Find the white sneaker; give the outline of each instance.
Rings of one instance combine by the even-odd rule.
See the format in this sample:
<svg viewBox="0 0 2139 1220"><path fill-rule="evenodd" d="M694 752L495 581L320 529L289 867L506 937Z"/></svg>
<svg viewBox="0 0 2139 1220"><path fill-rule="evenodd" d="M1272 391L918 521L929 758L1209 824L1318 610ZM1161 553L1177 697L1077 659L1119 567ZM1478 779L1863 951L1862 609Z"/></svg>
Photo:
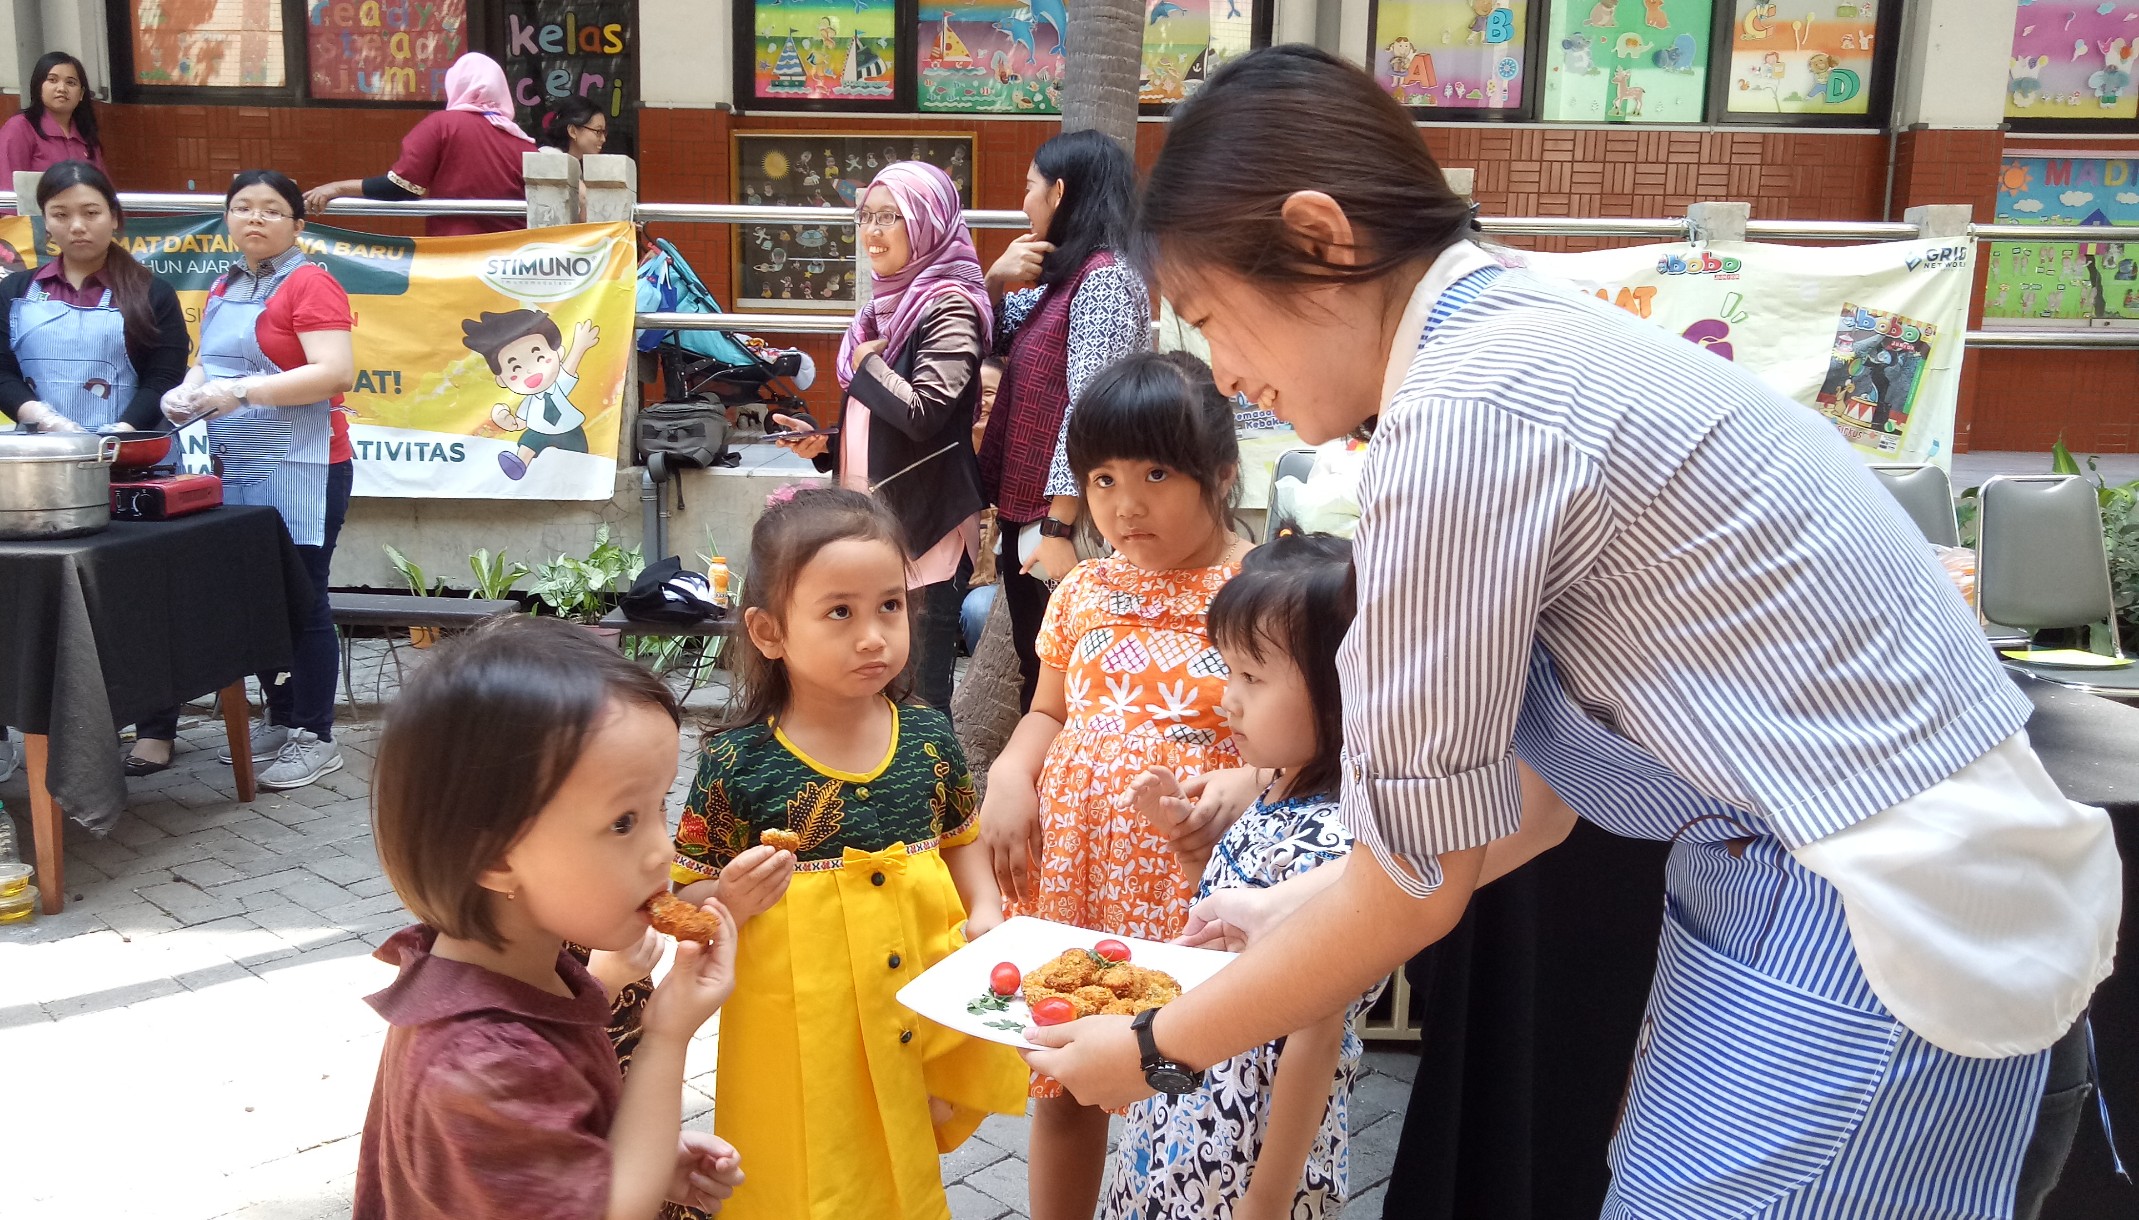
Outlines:
<svg viewBox="0 0 2139 1220"><path fill-rule="evenodd" d="M323 740L306 729L290 730L289 737L272 764L258 776L257 783L260 788L278 791L308 786L324 776L343 767L344 761L335 743Z"/></svg>
<svg viewBox="0 0 2139 1220"><path fill-rule="evenodd" d="M287 726L270 725L264 715L251 723L250 742L252 758L256 765L276 759L289 739L291 731ZM232 749L227 740L217 753L218 761L226 765L233 765Z"/></svg>
<svg viewBox="0 0 2139 1220"><path fill-rule="evenodd" d="M13 777L19 766L21 755L20 739L11 732L6 739L0 741L0 783L4 783Z"/></svg>

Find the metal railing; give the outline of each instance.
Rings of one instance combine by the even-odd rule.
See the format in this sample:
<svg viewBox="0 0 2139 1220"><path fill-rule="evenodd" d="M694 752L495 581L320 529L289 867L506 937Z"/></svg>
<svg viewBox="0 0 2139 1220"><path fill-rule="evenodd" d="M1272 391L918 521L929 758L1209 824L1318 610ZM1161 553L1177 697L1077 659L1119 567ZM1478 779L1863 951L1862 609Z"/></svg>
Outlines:
<svg viewBox="0 0 2139 1220"><path fill-rule="evenodd" d="M1688 240L1694 231L1689 218L1487 217L1479 218L1480 232L1493 237L1535 238ZM684 203L638 203L631 212L636 222L743 225L764 224L854 225L854 213L848 208ZM745 313L711 314L648 313L636 315L636 328L791 334L835 334L847 329L848 315L839 312ZM2047 328L1973 329L1965 337L1970 347L2047 350L2139 350L2139 329ZM1905 222L1747 220L1747 240L1851 242L1907 240L1920 236L1919 226ZM385 201L349 197L332 202L328 215L358 217L527 216L525 199ZM2104 226L1990 224L1969 224L1964 239L1976 241L2139 242L2139 231L2126 240ZM125 208L143 214L213 213L223 209L223 196L197 193L121 193ZM1024 231L1029 225L1023 212L973 209L963 213L969 228ZM0 190L0 206L14 207L15 193Z"/></svg>

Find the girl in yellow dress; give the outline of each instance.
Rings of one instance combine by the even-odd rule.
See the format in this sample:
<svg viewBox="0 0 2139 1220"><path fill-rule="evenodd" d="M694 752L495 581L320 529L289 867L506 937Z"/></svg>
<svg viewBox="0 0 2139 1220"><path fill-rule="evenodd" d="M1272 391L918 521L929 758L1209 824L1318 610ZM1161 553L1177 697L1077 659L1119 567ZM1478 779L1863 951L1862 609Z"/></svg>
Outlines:
<svg viewBox="0 0 2139 1220"><path fill-rule="evenodd" d="M979 834L974 789L949 722L940 712L900 701L909 649L906 554L896 520L867 494L840 489L807 490L769 508L754 530L743 615L751 646L742 653L740 727L707 739L679 831L672 877L692 903L717 894L740 925L737 987L720 1027L715 1129L747 1155L750 1173L723 1210L724 1220L941 1220L949 1215L938 1158L967 1139L987 1113L1023 1114L1028 1074L1015 1051L932 1024L896 1002L900 987L1002 918L1000 894Z"/></svg>

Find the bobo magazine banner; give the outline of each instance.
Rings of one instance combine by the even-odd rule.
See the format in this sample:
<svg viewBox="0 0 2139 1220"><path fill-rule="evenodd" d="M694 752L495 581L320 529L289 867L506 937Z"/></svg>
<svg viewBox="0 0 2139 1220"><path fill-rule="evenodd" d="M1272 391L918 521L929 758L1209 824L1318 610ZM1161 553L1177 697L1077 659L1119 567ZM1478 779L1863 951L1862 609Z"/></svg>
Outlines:
<svg viewBox="0 0 2139 1220"><path fill-rule="evenodd" d="M329 270L349 294L357 323L352 337L357 371L354 389L345 397L355 458L355 495L377 497L488 498L607 500L613 495L625 379L633 366L635 256L630 225L611 223L450 238L400 238L308 225L297 239L309 258ZM177 290L196 341L207 292L238 256L219 215L130 218L122 238L138 259ZM206 437L198 429L185 434L188 468L207 468Z"/></svg>
<svg viewBox="0 0 2139 1220"><path fill-rule="evenodd" d="M1520 260L1539 274L1573 284L1752 370L1782 394L1826 415L1849 442L1870 461L1949 463L1972 273L1972 241L1931 239L1827 248L1754 243L1668 244L1568 254L1523 253Z"/></svg>

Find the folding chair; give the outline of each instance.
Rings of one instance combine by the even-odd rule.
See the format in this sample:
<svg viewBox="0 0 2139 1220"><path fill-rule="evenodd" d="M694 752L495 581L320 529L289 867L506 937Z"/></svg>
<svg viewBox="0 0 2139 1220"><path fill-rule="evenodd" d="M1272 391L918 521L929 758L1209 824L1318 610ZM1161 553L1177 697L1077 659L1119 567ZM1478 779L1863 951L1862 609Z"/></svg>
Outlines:
<svg viewBox="0 0 2139 1220"><path fill-rule="evenodd" d="M1995 476L1981 488L1977 599L1980 617L2028 632L2084 626L2108 620L2113 655L2122 659L2096 490L2090 481L2071 475ZM2089 667L2052 666L2003 657L2007 667L2058 684L2113 698L2139 700L2139 666Z"/></svg>
<svg viewBox="0 0 2139 1220"><path fill-rule="evenodd" d="M1264 541L1269 541L1288 529L1297 529L1297 522L1289 517L1282 516L1279 510L1278 485L1285 478L1294 478L1304 485L1312 472L1317 451L1311 448L1298 448L1283 452L1275 463L1267 506Z"/></svg>
<svg viewBox="0 0 2139 1220"><path fill-rule="evenodd" d="M1933 464L1872 464L1869 468L1933 545L1958 548L1960 543L1951 487L1945 471ZM1987 639L1993 649L2014 649L2026 647L2029 633L1992 621L1987 621L1982 625Z"/></svg>

